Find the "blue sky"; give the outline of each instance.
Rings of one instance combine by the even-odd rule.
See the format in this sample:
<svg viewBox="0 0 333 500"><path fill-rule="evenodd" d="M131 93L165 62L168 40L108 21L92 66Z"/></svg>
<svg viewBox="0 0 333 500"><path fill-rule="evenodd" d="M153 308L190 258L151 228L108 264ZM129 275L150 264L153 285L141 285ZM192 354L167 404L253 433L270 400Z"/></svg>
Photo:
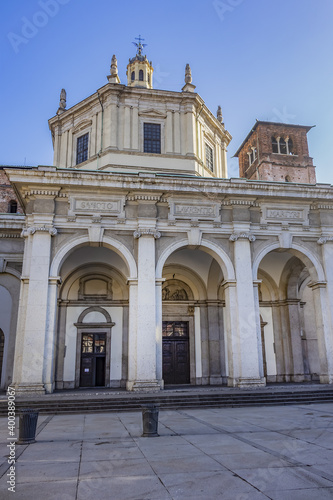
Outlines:
<svg viewBox="0 0 333 500"><path fill-rule="evenodd" d="M135 52L132 42L140 33L148 45L144 50L155 69L154 87L180 91L184 83L184 69L187 62L191 65L193 82L208 107L215 113L218 105L222 106L225 125L233 137L228 154L229 176L238 176L238 161L231 158L257 119L317 126L308 133L310 153L317 168L317 182L333 183L332 145L333 119L333 0L169 0L162 2L147 0L136 1L84 0L2 0L1 5L1 53L0 57L1 81L1 135L0 164L13 165L47 165L53 162L52 143L47 121L57 110L61 87L67 90L67 108L75 104L106 84L112 55L117 54L120 81L126 82L126 65Z"/></svg>

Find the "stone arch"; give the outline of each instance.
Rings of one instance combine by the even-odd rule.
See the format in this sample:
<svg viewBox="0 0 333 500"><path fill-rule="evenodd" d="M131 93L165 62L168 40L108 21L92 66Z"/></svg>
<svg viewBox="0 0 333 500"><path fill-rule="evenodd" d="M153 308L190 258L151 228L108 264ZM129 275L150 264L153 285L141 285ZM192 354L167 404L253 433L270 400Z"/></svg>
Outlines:
<svg viewBox="0 0 333 500"><path fill-rule="evenodd" d="M76 268L69 274L66 277L63 281L59 290L59 297L63 300L67 299L71 288L76 281L86 274L88 277L92 272L100 275L104 274L106 278L112 277L113 282L118 282L122 292L122 298L128 300L128 290L126 277L116 268L103 263L98 264L97 262L88 262Z"/></svg>
<svg viewBox="0 0 333 500"><path fill-rule="evenodd" d="M99 342L101 342L101 337L103 337L104 347L103 346L104 369L103 384L92 384L92 386L96 385L109 386L110 382L111 348L111 336L112 328L115 324L111 319L110 314L103 307L97 306L92 306L83 310L79 316L78 321L74 324L77 329L76 344L75 377L75 387L79 387L82 382L82 375L84 371L84 364L82 367L84 352L83 347L85 344L85 337L93 339L97 336ZM100 318L90 321L84 321L87 316L98 312L98 316L102 316L105 321L99 321ZM96 365L94 365L93 352L87 356L91 356L90 361L90 368L87 370L92 369L96 373ZM95 340L90 341L95 344Z"/></svg>
<svg viewBox="0 0 333 500"><path fill-rule="evenodd" d="M289 258L281 268L281 273L276 287L278 295L272 302L272 315L275 345L275 352L277 368L276 380L282 382L287 381L302 382L313 376L305 371L306 360L304 356L302 330L302 315L300 291L301 284L306 281L313 293L311 300L315 303L314 315L315 327L318 334L318 365L320 369L313 371L314 376L318 377L318 371L321 382L326 382L330 376L330 358L329 353L331 340L326 326L327 322L325 307L326 296L325 283L325 274L320 261L316 254L301 244L293 243L290 248L284 249ZM275 250L282 249L277 241L261 249L255 257L253 265L253 279L264 271L259 268L264 257Z"/></svg>
<svg viewBox="0 0 333 500"><path fill-rule="evenodd" d="M309 271L310 276L313 281L326 281L325 275L322 264L320 262L317 256L304 246L297 243L292 243L291 248L285 249L288 252L297 257L305 264ZM260 250L255 257L253 263L253 279L257 280L258 270L261 262L265 256L269 253L273 251L281 248L279 241L269 244Z"/></svg>
<svg viewBox="0 0 333 500"><path fill-rule="evenodd" d="M91 243L88 235L72 239L59 249L52 261L50 269L50 276L58 276L62 265L65 260L72 252L81 247ZM103 236L103 245L117 253L125 262L128 268L130 277L134 279L137 277L137 266L134 257L124 244L113 238Z"/></svg>
<svg viewBox="0 0 333 500"><path fill-rule="evenodd" d="M84 323L84 319L89 313L94 312L98 312L104 316L105 320L106 323L110 323L112 322L110 314L103 308L99 306L91 306L84 310L80 315L78 319L78 323Z"/></svg>
<svg viewBox="0 0 333 500"><path fill-rule="evenodd" d="M234 267L230 258L224 250L216 244L202 238L201 244L196 247L196 249L201 250L207 253L213 257L219 264L222 270L224 276L226 280L235 279L235 274ZM177 250L184 248L189 246L189 242L187 238L173 243L166 248L162 253L159 258L156 267L156 278L158 279L162 277L163 268L166 261L169 256Z"/></svg>
<svg viewBox="0 0 333 500"><path fill-rule="evenodd" d="M163 274L166 278L166 276L173 275L175 271L180 274L181 278L180 279L186 283L190 288L193 294L195 300L205 299L206 293L205 286L202 280L195 271L182 265L177 264L175 265L166 265L163 270Z"/></svg>

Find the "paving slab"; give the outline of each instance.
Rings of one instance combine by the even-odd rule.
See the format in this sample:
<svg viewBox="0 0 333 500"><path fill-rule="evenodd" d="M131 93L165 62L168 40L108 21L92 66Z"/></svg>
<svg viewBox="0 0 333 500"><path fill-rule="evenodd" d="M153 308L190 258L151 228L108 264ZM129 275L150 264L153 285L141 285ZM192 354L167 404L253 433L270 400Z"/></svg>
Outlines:
<svg viewBox="0 0 333 500"><path fill-rule="evenodd" d="M0 420L0 498L6 500L10 498L29 500L97 500L101 499L122 500L265 500L333 500L333 446L332 441L333 404L307 406L279 407L176 410L160 410L159 437L142 438L142 412L65 415L52 415L38 420L36 444L17 446L16 479L16 493L8 492L7 463L8 452L6 442L8 434L5 418Z"/></svg>

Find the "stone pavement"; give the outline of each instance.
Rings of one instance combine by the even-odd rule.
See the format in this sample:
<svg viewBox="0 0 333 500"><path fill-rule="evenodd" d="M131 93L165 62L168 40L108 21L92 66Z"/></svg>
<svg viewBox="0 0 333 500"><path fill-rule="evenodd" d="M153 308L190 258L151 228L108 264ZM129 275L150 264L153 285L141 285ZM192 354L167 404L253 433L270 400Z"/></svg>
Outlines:
<svg viewBox="0 0 333 500"><path fill-rule="evenodd" d="M333 403L308 405L243 408L161 410L159 420L159 438L141 438L142 424L141 412L40 416L38 420L37 443L29 445L16 445L16 493L7 491L7 440L8 434L6 417L0 419L1 442L0 447L0 498L20 500L98 500L102 499L123 500L205 499L240 500L320 500L333 499Z"/></svg>

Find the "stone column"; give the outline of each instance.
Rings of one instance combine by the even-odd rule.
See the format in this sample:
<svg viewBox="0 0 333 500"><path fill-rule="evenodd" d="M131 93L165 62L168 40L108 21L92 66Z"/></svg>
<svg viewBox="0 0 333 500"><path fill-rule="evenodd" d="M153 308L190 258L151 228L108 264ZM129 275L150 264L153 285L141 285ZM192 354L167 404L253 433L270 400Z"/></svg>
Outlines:
<svg viewBox="0 0 333 500"><path fill-rule="evenodd" d="M124 140L123 145L124 143L124 149L130 149L131 147L131 110L129 106L125 106L124 109Z"/></svg>
<svg viewBox="0 0 333 500"><path fill-rule="evenodd" d="M290 325L292 360L293 371L292 378L293 382L304 382L304 364L302 342L301 332L300 315L299 306L300 308L300 299L287 299L288 307L288 313Z"/></svg>
<svg viewBox="0 0 333 500"><path fill-rule="evenodd" d="M156 300L155 277L155 238L160 238L160 233L152 228L144 229L139 228L133 235L138 241L138 274L136 304L131 303L135 302L134 291L131 285L130 292L130 313L129 336L129 376L126 389L136 391L156 391L161 389L157 379L156 338Z"/></svg>
<svg viewBox="0 0 333 500"><path fill-rule="evenodd" d="M321 370L320 377L320 383L333 384L333 350L332 327L330 319L330 314L329 299L327 291L327 284L324 282L317 282L309 285L313 292L314 296L315 310L318 341L318 348L320 360L320 366Z"/></svg>
<svg viewBox="0 0 333 500"><path fill-rule="evenodd" d="M181 134L180 119L180 115L179 111L178 111L174 113L174 151L176 154L180 154L181 150Z"/></svg>
<svg viewBox="0 0 333 500"><path fill-rule="evenodd" d="M202 377L201 381L202 385L208 385L210 378L209 379L210 371L210 362L209 339L209 332L207 308L207 304L200 304L200 321L201 343L201 353Z"/></svg>
<svg viewBox="0 0 333 500"><path fill-rule="evenodd" d="M258 353L260 378L264 378L263 352L266 346L262 344L261 327L260 313L259 300L259 285L261 282L261 280L257 280L253 282L253 285L255 312L256 327L257 337Z"/></svg>
<svg viewBox="0 0 333 500"><path fill-rule="evenodd" d="M208 301L208 318L209 338L209 342L210 376L209 381L210 385L222 385L220 350L220 341L219 320L218 301Z"/></svg>
<svg viewBox="0 0 333 500"><path fill-rule="evenodd" d="M327 378L330 382L328 383L333 383L333 340L332 336L328 333L333 331L333 278L333 237L323 237L318 240L318 244L322 244L322 253L327 283L327 288L319 293L321 302L323 301L324 310L322 307L321 309L322 315L326 316L323 321L326 349L326 354L328 361L328 373ZM319 334L318 336L318 342L319 340Z"/></svg>
<svg viewBox="0 0 333 500"><path fill-rule="evenodd" d="M255 240L255 237L249 233L243 232L231 234L230 241L234 241L234 261L236 277L236 304L238 320L238 330L234 331L236 338L232 344L234 351L232 355L234 359L234 364L237 363L240 371L238 380L233 380L233 385L254 387L265 385L265 380L262 375L262 366L260 367L259 349L261 346L261 341L259 344L259 335L256 317L258 310L255 305L252 272L252 266L250 242Z"/></svg>
<svg viewBox="0 0 333 500"><path fill-rule="evenodd" d="M117 149L118 145L118 136L117 138L118 132L118 109L116 100L112 100L110 106L111 110L110 137L110 144L111 148L116 149Z"/></svg>
<svg viewBox="0 0 333 500"><path fill-rule="evenodd" d="M168 154L173 153L173 123L172 111L168 109L167 113L166 124L166 135L165 148L165 152Z"/></svg>
<svg viewBox="0 0 333 500"><path fill-rule="evenodd" d="M47 361L45 357L46 353L46 334L48 318L48 297L51 237L56 234L56 229L50 224L50 220L45 218L43 225L33 225L23 231L23 236L28 238L25 248L23 271L21 295L18 315L20 319L17 330L16 339L16 352L13 378L13 382L17 392L24 392L45 393L45 380Z"/></svg>
<svg viewBox="0 0 333 500"><path fill-rule="evenodd" d="M44 374L43 376L45 389L47 393L52 393L55 387L55 369L57 337L56 336L57 308L58 286L61 282L60 277L49 277L48 297L47 312L47 317L45 339L45 346L44 357L45 361L44 366Z"/></svg>
<svg viewBox="0 0 333 500"><path fill-rule="evenodd" d="M195 118L191 102L186 105L186 120L187 142L187 150L186 152L187 156L192 156L197 153L196 152L196 145L195 141L196 133Z"/></svg>
<svg viewBox="0 0 333 500"><path fill-rule="evenodd" d="M156 377L159 384L163 390L164 384L163 377L162 340L162 285L165 280L164 278L160 279L156 279L155 291L156 295L155 299L156 301Z"/></svg>

